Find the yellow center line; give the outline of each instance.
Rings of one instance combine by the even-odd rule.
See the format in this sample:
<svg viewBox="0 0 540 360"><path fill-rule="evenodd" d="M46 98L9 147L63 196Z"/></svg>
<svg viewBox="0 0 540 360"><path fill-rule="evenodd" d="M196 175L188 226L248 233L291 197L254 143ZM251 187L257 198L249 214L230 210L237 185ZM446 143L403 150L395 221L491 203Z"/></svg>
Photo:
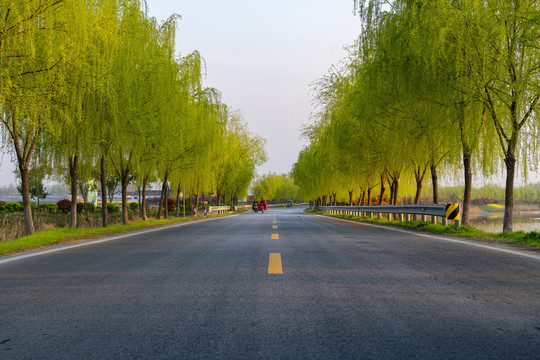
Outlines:
<svg viewBox="0 0 540 360"><path fill-rule="evenodd" d="M277 233L273 233L271 236L271 239L279 239L279 235Z"/></svg>
<svg viewBox="0 0 540 360"><path fill-rule="evenodd" d="M268 274L283 274L282 264L281 255L280 253L270 253L269 256Z"/></svg>
<svg viewBox="0 0 540 360"><path fill-rule="evenodd" d="M272 228L272 229L276 229L279 227L277 225L273 225Z"/></svg>

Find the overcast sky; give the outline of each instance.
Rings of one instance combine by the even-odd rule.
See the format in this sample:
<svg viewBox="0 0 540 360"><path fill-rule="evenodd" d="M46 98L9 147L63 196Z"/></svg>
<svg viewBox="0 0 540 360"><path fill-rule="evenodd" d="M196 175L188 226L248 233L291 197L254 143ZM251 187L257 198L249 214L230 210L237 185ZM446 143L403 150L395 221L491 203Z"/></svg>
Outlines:
<svg viewBox="0 0 540 360"><path fill-rule="evenodd" d="M233 109L242 111L244 118L248 121L251 132L266 138L266 146L269 161L257 170L261 175L269 172L284 173L290 171L304 143L300 138L300 129L308 120L312 110L310 90L312 82L324 76L332 65L337 63L347 55L344 46L353 44L360 31L360 19L353 14L353 0L175 0L147 0L150 15L162 21L174 13L181 16L177 33L177 52L184 56L197 49L206 61L207 71L205 86L216 88L222 92L222 101ZM15 182L13 174L14 166L10 155L0 153L0 186Z"/></svg>

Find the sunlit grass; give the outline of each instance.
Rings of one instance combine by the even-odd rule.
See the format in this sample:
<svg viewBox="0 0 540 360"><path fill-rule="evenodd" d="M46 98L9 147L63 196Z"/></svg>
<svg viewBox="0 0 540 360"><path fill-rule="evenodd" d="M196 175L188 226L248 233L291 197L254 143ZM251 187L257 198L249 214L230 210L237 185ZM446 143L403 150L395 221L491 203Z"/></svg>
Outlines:
<svg viewBox="0 0 540 360"><path fill-rule="evenodd" d="M150 219L146 221L140 220L132 222L126 225L111 225L105 228L58 228L45 231L39 232L13 240L4 242L0 242L0 255L20 251L25 249L41 247L54 244L71 241L95 238L101 238L119 234L130 231L165 225L169 225L193 220L193 218L177 218L173 217L168 219ZM228 216L226 215L218 215L221 216Z"/></svg>
<svg viewBox="0 0 540 360"><path fill-rule="evenodd" d="M305 211L345 219L399 226L418 229L441 234L450 234L482 240L497 240L531 246L540 247L540 232L536 231L528 232L521 231L511 232L493 233L485 232L469 226L462 226L456 229L454 225L431 224L431 222L413 221L402 221L381 219L366 217L359 217L347 215L332 215L320 212L314 212L310 210Z"/></svg>

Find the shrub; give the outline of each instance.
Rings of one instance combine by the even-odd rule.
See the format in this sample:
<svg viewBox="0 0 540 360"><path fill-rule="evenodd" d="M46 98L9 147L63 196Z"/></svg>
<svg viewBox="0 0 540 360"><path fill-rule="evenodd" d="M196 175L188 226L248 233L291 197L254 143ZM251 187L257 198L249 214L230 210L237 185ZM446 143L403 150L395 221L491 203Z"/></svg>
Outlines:
<svg viewBox="0 0 540 360"><path fill-rule="evenodd" d="M111 203L107 203L107 212L110 214L119 213L121 211L119 207L115 204Z"/></svg>
<svg viewBox="0 0 540 360"><path fill-rule="evenodd" d="M89 213L94 213L96 208L97 207L93 204L95 203L86 203L86 207L85 210Z"/></svg>
<svg viewBox="0 0 540 360"><path fill-rule="evenodd" d="M56 204L58 211L65 213L68 213L70 210L71 205L71 201L68 199L65 199L58 201Z"/></svg>
<svg viewBox="0 0 540 360"><path fill-rule="evenodd" d="M84 212L89 213L93 213L95 210L95 205L92 203L85 203L87 204L81 203L77 203L77 212L80 213L84 211Z"/></svg>
<svg viewBox="0 0 540 360"><path fill-rule="evenodd" d="M130 211L134 211L132 212L138 211L139 207L138 203L137 203L132 202L128 204L128 207Z"/></svg>
<svg viewBox="0 0 540 360"><path fill-rule="evenodd" d="M0 211L4 211L5 209L6 202L2 201L0 201Z"/></svg>
<svg viewBox="0 0 540 360"><path fill-rule="evenodd" d="M38 208L37 204L31 203L30 205L32 210L35 211L39 210L38 209Z"/></svg>
<svg viewBox="0 0 540 360"><path fill-rule="evenodd" d="M48 212L54 212L58 211L58 208L56 204L51 202L51 203L46 204Z"/></svg>
<svg viewBox="0 0 540 360"><path fill-rule="evenodd" d="M8 202L8 203L4 205L5 210L11 212L19 212L24 210L24 209L23 205L18 202Z"/></svg>

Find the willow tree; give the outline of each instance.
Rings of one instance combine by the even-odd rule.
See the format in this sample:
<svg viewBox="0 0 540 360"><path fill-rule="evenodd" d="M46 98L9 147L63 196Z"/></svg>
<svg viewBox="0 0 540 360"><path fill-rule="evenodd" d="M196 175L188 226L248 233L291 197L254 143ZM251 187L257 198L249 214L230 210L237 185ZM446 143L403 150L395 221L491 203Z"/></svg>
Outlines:
<svg viewBox="0 0 540 360"><path fill-rule="evenodd" d="M540 41L540 4L533 0L515 0L511 1L489 1L485 4L473 4L469 7L459 9L464 29L481 34L477 37L468 37L469 42L476 48L481 47L486 50L481 63L473 68L475 89L482 98L493 122L506 168L505 206L503 231L513 231L514 180L517 166L518 156L521 156L522 166L526 167L527 160L539 150L531 145L536 144L535 138L525 147L519 138L537 133L540 127L540 122L537 115L540 96L540 49L538 45ZM469 19L470 15L463 13L471 8L475 10L473 22Z"/></svg>
<svg viewBox="0 0 540 360"><path fill-rule="evenodd" d="M223 146L220 151L220 155L214 165L214 169L216 192L219 205L222 197L225 197L227 193L232 197L245 194L249 185L255 174L255 168L266 161L266 153L264 149L265 140L259 136L250 133L246 122L239 112L229 112L225 129Z"/></svg>
<svg viewBox="0 0 540 360"><path fill-rule="evenodd" d="M21 179L26 233L30 234L34 232L29 192L28 171L35 147L43 132L53 126L51 120L51 109L57 105L58 94L66 90L66 84L62 75L65 70L64 66L72 59L72 39L64 34L64 30L74 26L71 18L73 6L71 2L59 0L42 1L32 0L23 2L19 1L1 0L0 5L0 100L1 121L5 140L12 143Z"/></svg>
<svg viewBox="0 0 540 360"><path fill-rule="evenodd" d="M162 70L157 67L160 63L155 60L159 31L155 19L147 17L140 1L136 0L130 0L123 3L121 9L121 20L119 28L120 46L118 53L113 62L112 69L114 75L113 86L116 90L116 116L112 118L113 137L109 155L113 168L121 181L122 191L122 220L125 225L128 221L127 196L127 187L132 177L134 166L139 155L144 150L139 145L138 138L144 134L147 123L152 116L147 105L148 99L152 96L147 91L152 80L151 75Z"/></svg>
<svg viewBox="0 0 540 360"><path fill-rule="evenodd" d="M94 177L93 171L81 174L79 165L82 161L86 165L86 169L94 168L96 159L95 146L94 123L98 120L96 114L102 113L95 107L103 104L96 95L107 85L107 67L102 64L110 61L110 55L101 49L106 42L114 42L115 32L111 32L110 19L110 13L114 13L117 9L116 2L104 1L99 7L95 4L76 1L69 15L73 25L64 29L66 37L71 39L70 45L73 53L73 60L67 64L62 75L69 87L61 96L62 107L57 109L54 113L56 124L55 131L51 134L56 144L57 169L68 169L72 200L69 225L73 227L77 227L77 205L79 176L85 179L90 176Z"/></svg>

